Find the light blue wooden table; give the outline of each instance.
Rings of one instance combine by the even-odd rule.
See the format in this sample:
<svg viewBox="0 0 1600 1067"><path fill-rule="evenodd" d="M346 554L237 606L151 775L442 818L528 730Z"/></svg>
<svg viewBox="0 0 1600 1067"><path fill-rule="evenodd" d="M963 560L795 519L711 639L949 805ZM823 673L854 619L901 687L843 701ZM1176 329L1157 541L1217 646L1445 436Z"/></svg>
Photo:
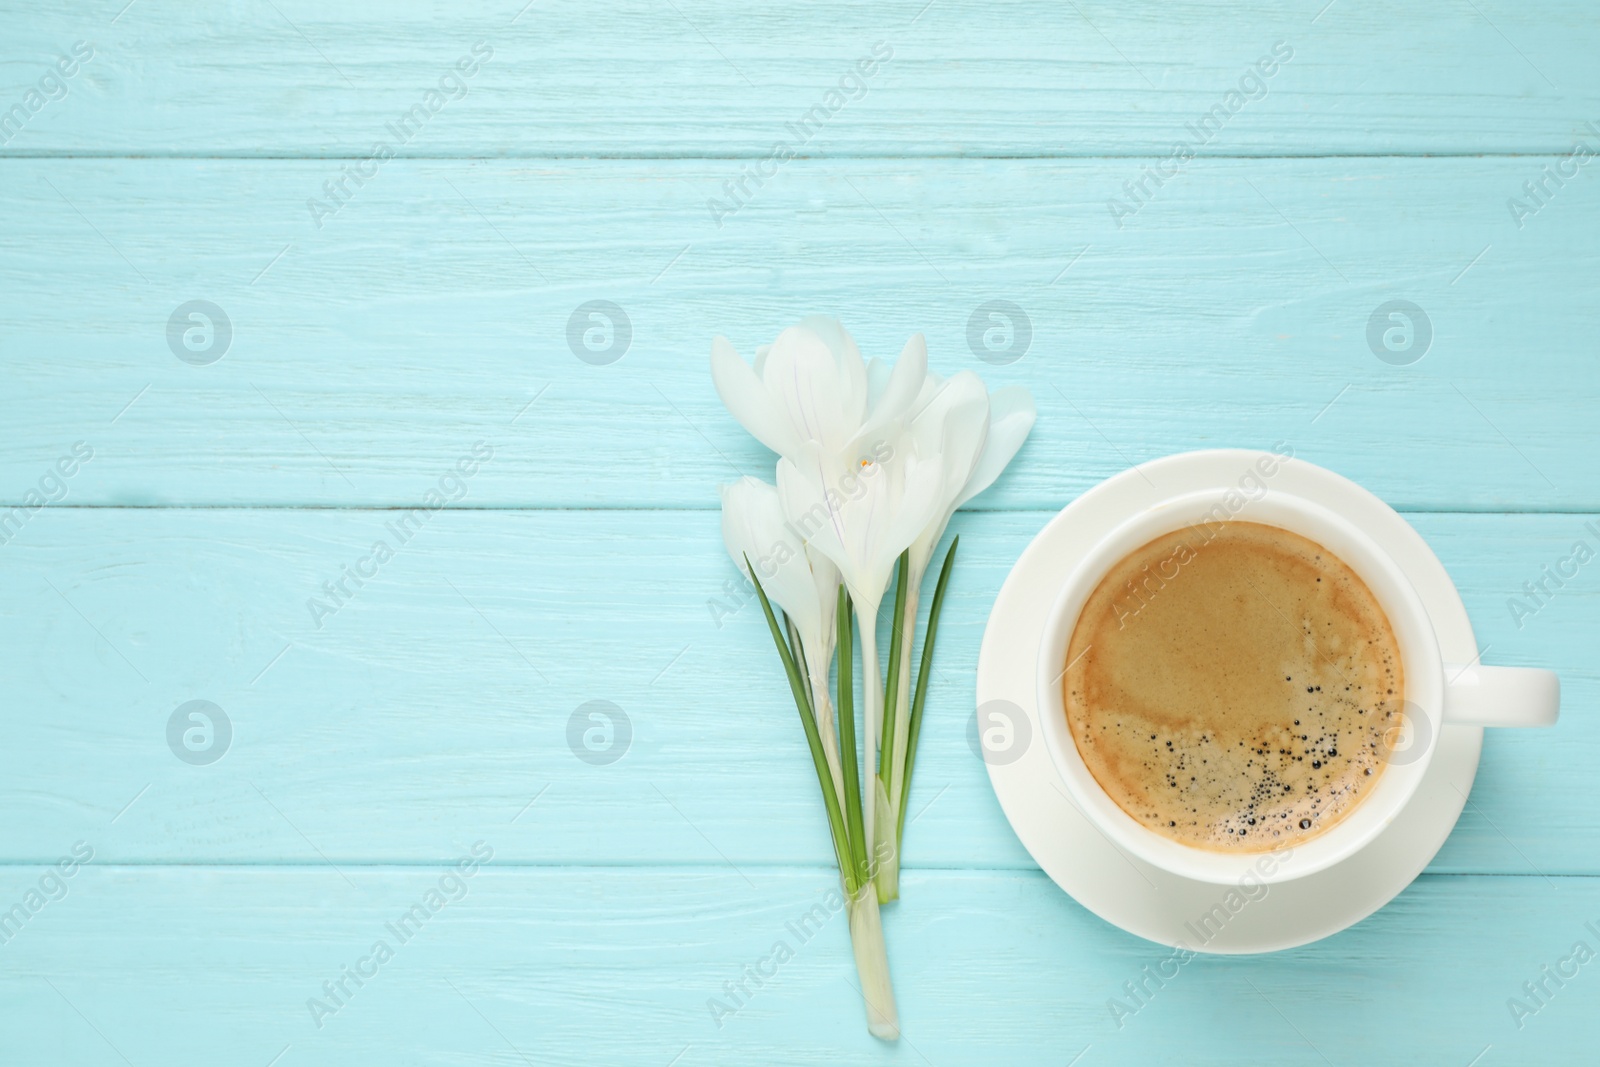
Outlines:
<svg viewBox="0 0 1600 1067"><path fill-rule="evenodd" d="M1584 0L1190 4L649 2L335 5L296 0L103 0L62 7L6 2L0 23L0 636L6 680L0 760L0 1064L623 1064L1521 1064L1596 1061L1600 962L1563 964L1579 941L1600 951L1600 562L1571 563L1575 542L1600 547L1600 241L1600 14ZM1429 870L1391 906L1329 941L1271 957L1199 960L1119 1028L1106 1003L1165 951L1100 922L1055 888L1013 838L966 738L981 627L1010 563L1053 511L1128 464L1191 448L1279 443L1363 483L1408 515L1456 577L1490 661L1557 668L1566 704L1554 734L1490 734L1467 813ZM1041 411L1034 437L1002 481L952 524L963 535L911 808L904 896L884 918L906 1039L890 1048L866 1036L843 921L827 926L720 1027L708 1009L835 881L814 779L757 611L730 594L714 486L770 462L719 407L705 364L713 332L749 350L806 312L838 314L878 356L925 330L934 367L1031 387ZM1026 315L1026 348L991 352L968 322L992 300ZM1373 312L1394 299L1415 304L1414 331L1368 341ZM184 741L168 724L189 701L210 701L216 732ZM568 336L589 301L611 301L616 330ZM433 491L446 505L393 531ZM581 738L599 706L619 727Z"/></svg>

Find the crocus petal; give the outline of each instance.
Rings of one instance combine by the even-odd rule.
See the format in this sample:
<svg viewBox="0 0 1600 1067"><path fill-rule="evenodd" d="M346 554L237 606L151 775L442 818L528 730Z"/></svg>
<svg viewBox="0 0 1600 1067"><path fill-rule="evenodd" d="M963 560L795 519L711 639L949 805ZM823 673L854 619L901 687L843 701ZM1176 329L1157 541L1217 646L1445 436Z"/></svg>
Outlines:
<svg viewBox="0 0 1600 1067"><path fill-rule="evenodd" d="M866 411L867 384L865 366L852 341L846 348L835 350L826 339L801 325L784 330L773 343L763 367L762 380L769 395L784 413L797 439L816 442L833 452L845 447L859 430ZM777 450L783 455L794 455L792 451Z"/></svg>
<svg viewBox="0 0 1600 1067"><path fill-rule="evenodd" d="M942 467L934 518L912 543L911 562L913 575L919 578L951 517L961 501L963 492L984 448L989 429L990 398L981 380L972 372L964 371L939 384L934 394L912 420L910 431L922 453L941 455Z"/></svg>
<svg viewBox="0 0 1600 1067"><path fill-rule="evenodd" d="M921 455L939 454L946 459L945 482L947 500L953 503L972 473L984 446L990 415L990 397L980 378L971 371L963 371L948 379L937 382L927 400L912 417L909 428ZM929 375L930 382L937 376Z"/></svg>
<svg viewBox="0 0 1600 1067"><path fill-rule="evenodd" d="M991 485L1019 451L1035 423L1036 411L1031 395L1022 387L1006 387L990 395L990 418L988 434L983 451L956 504L958 508Z"/></svg>
<svg viewBox="0 0 1600 1067"><path fill-rule="evenodd" d="M806 655L813 658L813 668L820 662L824 676L831 660L837 634L836 621L836 609L838 592L842 579L837 567L826 557L808 545L805 550L813 581L814 592L821 614L820 639L814 646L810 641L806 641Z"/></svg>
<svg viewBox="0 0 1600 1067"><path fill-rule="evenodd" d="M743 427L765 446L779 454L794 454L800 448L800 441L793 431L791 422L750 365L746 364L726 338L719 335L713 339L711 359L712 378L718 393L727 409Z"/></svg>
<svg viewBox="0 0 1600 1067"><path fill-rule="evenodd" d="M883 573L883 585L887 586L889 577L899 557L934 520L940 509L940 488L942 481L943 457L912 455L906 462L893 524L885 538L880 561Z"/></svg>
<svg viewBox="0 0 1600 1067"><path fill-rule="evenodd" d="M878 407L892 373L893 365L885 360L875 357L867 361L868 395L868 412L874 411Z"/></svg>
<svg viewBox="0 0 1600 1067"><path fill-rule="evenodd" d="M786 526L776 487L749 476L722 487L722 533L731 558L747 574L745 559L749 559L769 599L791 619L808 645L821 641L823 612L817 586L804 546Z"/></svg>
<svg viewBox="0 0 1600 1067"><path fill-rule="evenodd" d="M898 556L930 522L937 507L941 468L938 456L919 456L909 434L891 443L880 443L878 453L865 453L861 459L839 460L811 444L797 462L785 456L778 464L778 490L786 518L806 536L811 547L834 563L861 611L872 612L880 602Z"/></svg>
<svg viewBox="0 0 1600 1067"><path fill-rule="evenodd" d="M943 377L930 369L927 372L922 386L911 406L912 418L929 403L946 381Z"/></svg>
<svg viewBox="0 0 1600 1067"><path fill-rule="evenodd" d="M912 334L884 385L882 393L870 412L863 430L863 436L887 434L889 425L905 416L923 388L924 382L928 375L926 343L923 334Z"/></svg>
<svg viewBox="0 0 1600 1067"><path fill-rule="evenodd" d="M861 366L863 362L861 353L853 338L839 320L819 315L811 315L803 318L798 325L801 329L809 331L823 341L834 354L842 366Z"/></svg>
<svg viewBox="0 0 1600 1067"><path fill-rule="evenodd" d="M849 583L855 562L844 549L843 520L830 505L827 497L828 475L826 457L820 448L812 445L800 452L796 458L780 457L776 469L776 478L781 507L788 523L806 538L807 548L827 559L840 571L842 579Z"/></svg>

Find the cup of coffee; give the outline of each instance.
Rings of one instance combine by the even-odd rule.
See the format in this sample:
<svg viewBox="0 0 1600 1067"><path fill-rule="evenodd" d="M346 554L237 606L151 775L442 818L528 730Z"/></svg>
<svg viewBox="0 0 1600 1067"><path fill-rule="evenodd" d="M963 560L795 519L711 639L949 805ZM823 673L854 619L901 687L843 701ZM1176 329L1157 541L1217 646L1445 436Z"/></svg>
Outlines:
<svg viewBox="0 0 1600 1067"><path fill-rule="evenodd" d="M1057 594L1039 647L1037 684L1042 736L1074 803L1110 841L1132 855L1179 876L1217 884L1287 881L1325 869L1365 847L1389 825L1418 789L1445 725L1546 726L1557 721L1559 679L1546 670L1444 663L1427 609L1398 564L1371 536L1311 499L1274 490L1244 502L1235 486L1172 494L1122 523L1084 555Z"/></svg>

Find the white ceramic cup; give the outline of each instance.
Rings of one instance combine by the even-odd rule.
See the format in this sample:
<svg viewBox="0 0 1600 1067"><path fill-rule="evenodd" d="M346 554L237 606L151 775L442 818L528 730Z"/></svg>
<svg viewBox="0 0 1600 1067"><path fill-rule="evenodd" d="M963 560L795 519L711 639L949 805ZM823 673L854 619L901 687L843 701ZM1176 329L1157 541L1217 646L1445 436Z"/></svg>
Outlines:
<svg viewBox="0 0 1600 1067"><path fill-rule="evenodd" d="M1047 621L1038 654L1038 698L1042 736L1074 803L1107 839L1127 853L1178 876L1215 884L1238 884L1250 878L1273 883L1302 877L1336 864L1366 846L1387 827L1410 800L1429 765L1443 726L1550 726L1558 719L1559 681L1555 673L1540 669L1445 664L1425 605L1399 566L1371 537L1329 509L1305 498L1269 488L1253 499L1242 496L1237 486L1219 486L1169 496L1128 519L1087 552L1062 585ZM1351 812L1328 830L1281 853L1276 862L1262 863L1264 853L1228 853L1187 846L1153 831L1124 812L1099 785L1081 757L1066 720L1062 682L1070 640L1083 607L1104 576L1127 555L1164 534L1198 526L1200 535L1229 519L1279 527L1312 539L1351 567L1374 594L1391 623L1401 655L1405 693L1404 726L1392 743L1386 768Z"/></svg>

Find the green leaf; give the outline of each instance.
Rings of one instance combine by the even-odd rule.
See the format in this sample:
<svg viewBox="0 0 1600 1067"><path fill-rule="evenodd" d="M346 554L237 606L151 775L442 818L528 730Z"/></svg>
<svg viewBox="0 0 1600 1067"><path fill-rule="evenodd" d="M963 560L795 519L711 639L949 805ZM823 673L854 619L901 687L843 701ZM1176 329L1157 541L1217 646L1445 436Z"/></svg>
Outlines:
<svg viewBox="0 0 1600 1067"><path fill-rule="evenodd" d="M809 677L806 656L798 633L791 619L786 614L784 624L787 631L792 657L797 672L803 681ZM803 684L802 689L806 708L815 722L815 707L809 684Z"/></svg>
<svg viewBox="0 0 1600 1067"><path fill-rule="evenodd" d="M886 788L890 782L893 769L893 745L903 639L903 624L909 578L909 548L900 555L897 569L896 592L892 619L884 705L884 719L882 727L881 757L878 776Z"/></svg>
<svg viewBox="0 0 1600 1067"><path fill-rule="evenodd" d="M854 852L837 801L808 692L768 599L747 556L745 564L762 605L770 632L784 666L807 739L823 796L838 861L848 890L853 890L861 882L850 873L855 869Z"/></svg>
<svg viewBox="0 0 1600 1067"><path fill-rule="evenodd" d="M867 883L868 877L861 785L855 733L852 671L854 642L851 603L846 589L841 585L838 596L837 619L839 653L837 679L838 692L836 705L845 793L845 813L852 859L853 881L847 880L847 887L853 891Z"/></svg>

